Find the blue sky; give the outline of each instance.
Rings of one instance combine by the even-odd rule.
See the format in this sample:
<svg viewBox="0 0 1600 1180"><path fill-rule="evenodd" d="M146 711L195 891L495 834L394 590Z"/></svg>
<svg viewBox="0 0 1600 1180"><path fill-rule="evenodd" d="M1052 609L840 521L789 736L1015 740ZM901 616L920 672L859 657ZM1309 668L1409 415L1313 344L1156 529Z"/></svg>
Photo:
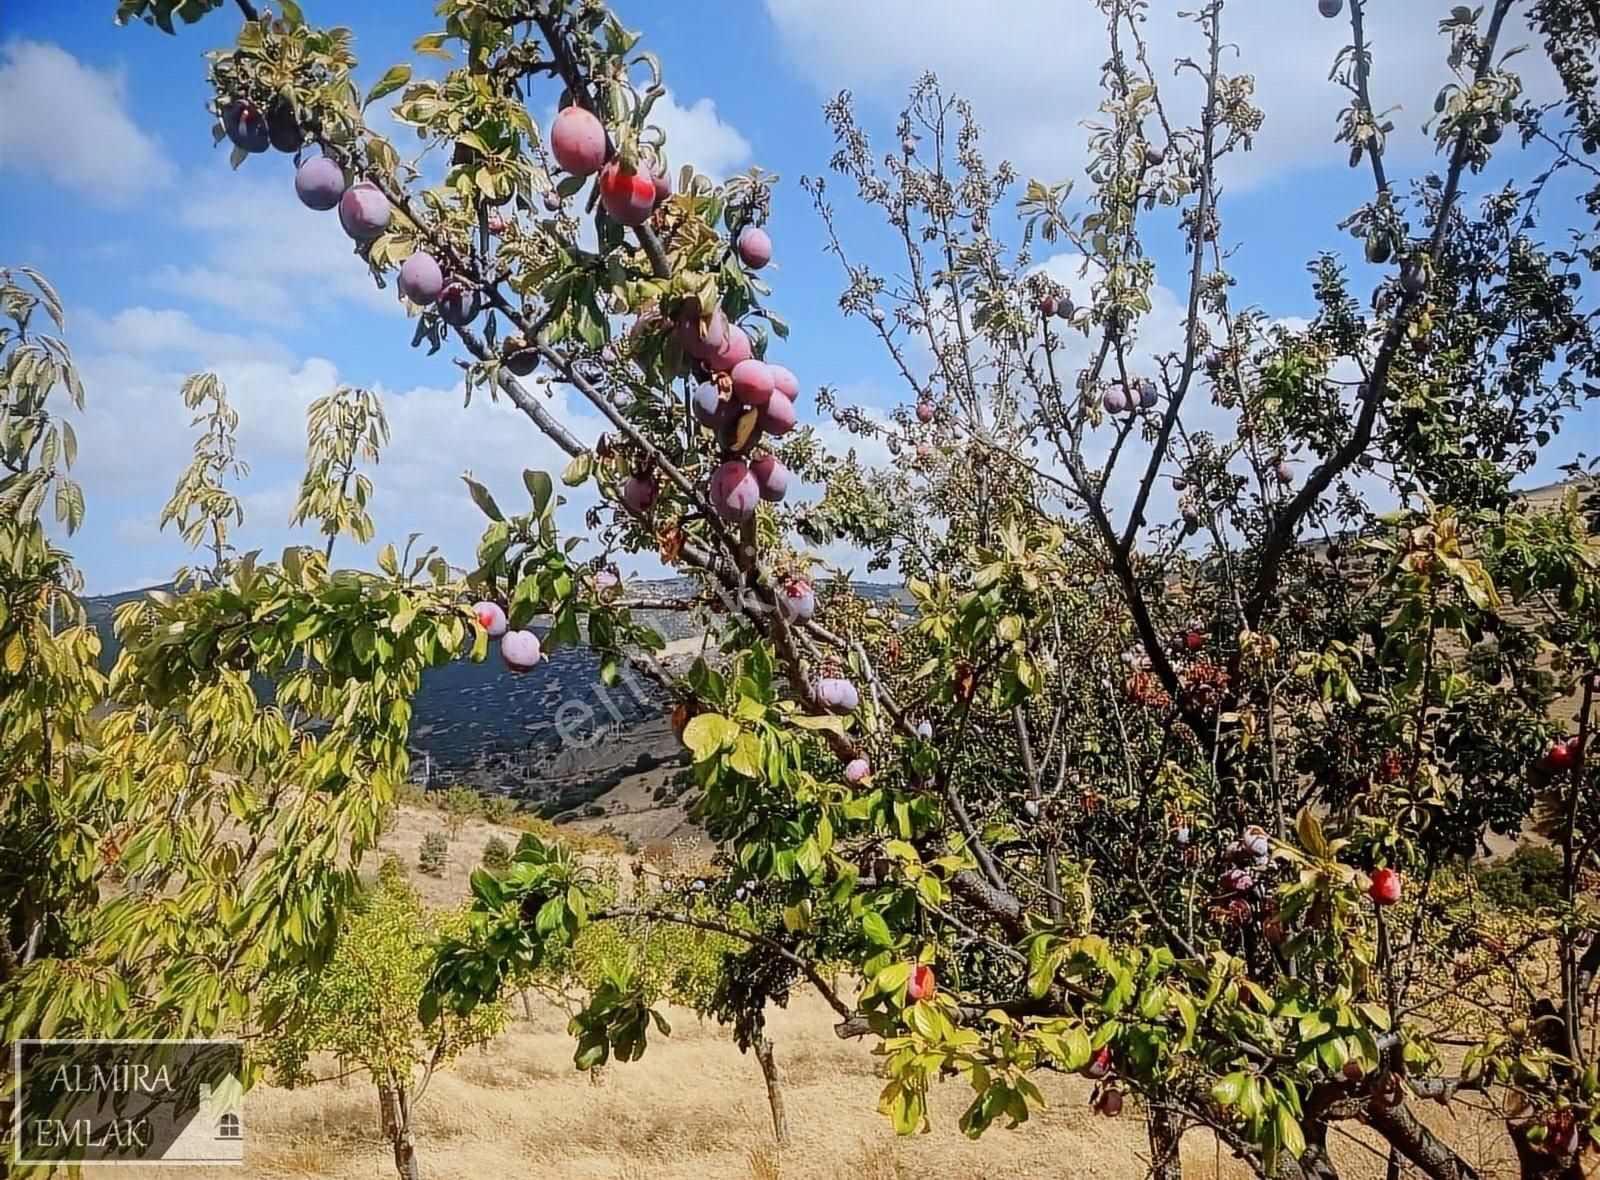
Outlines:
<svg viewBox="0 0 1600 1180"><path fill-rule="evenodd" d="M145 27L115 28L111 1L8 0L0 30L0 261L36 265L59 287L69 310L69 338L89 385L79 470L88 498L88 522L72 545L95 593L163 580L185 557L174 533L158 534L154 522L192 443L177 392L184 372L214 366L228 382L241 414L241 449L252 465L241 545L274 550L295 538L286 523L299 471L305 403L342 382L381 388L396 435L376 478L379 541L416 529L464 561L482 524L456 477L465 468L512 495L522 466L556 467L560 458L508 409L477 403L463 411L449 350L432 357L408 348L409 326L391 291L375 291L332 220L296 203L287 156L252 157L237 174L211 142L202 52L230 41L239 18L229 9L171 38ZM1093 0L768 0L764 2L632 1L618 7L663 61L672 99L665 116L671 156L721 176L756 163L783 175L773 216L775 302L795 330L780 356L810 386L830 383L879 408L906 397L864 326L837 313L840 276L797 178L823 171L833 147L819 107L844 86L885 149L904 88L926 67L974 102L991 153L1042 179L1080 177L1084 119L1093 116L1104 45ZM1241 59L1226 68L1253 73L1269 120L1254 150L1228 172L1223 235L1236 246L1237 301L1290 317L1313 310L1304 263L1322 249L1352 249L1336 222L1369 197L1367 172L1349 169L1331 133L1344 96L1326 77L1346 26L1317 18L1314 0L1238 0L1227 7ZM1415 176L1430 158L1419 128L1445 75L1436 22L1450 4L1413 0L1375 6L1375 99L1401 105L1390 170ZM431 0L301 0L309 20L351 25L366 80L408 56L413 38L434 28ZM845 235L868 256L885 244L834 183ZM1157 18L1150 32L1158 59L1197 48L1174 19ZM1170 228L1151 239L1166 282L1177 287L1183 258ZM1551 459L1569 456L1597 418L1571 424Z"/></svg>

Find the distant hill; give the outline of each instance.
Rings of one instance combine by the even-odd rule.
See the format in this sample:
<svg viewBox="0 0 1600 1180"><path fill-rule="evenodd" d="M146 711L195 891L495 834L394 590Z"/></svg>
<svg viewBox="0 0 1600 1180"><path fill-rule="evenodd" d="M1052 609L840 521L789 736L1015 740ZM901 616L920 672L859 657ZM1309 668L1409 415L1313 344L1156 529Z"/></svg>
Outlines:
<svg viewBox="0 0 1600 1180"><path fill-rule="evenodd" d="M461 785L519 796L546 815L575 814L629 774L677 762L681 749L667 725L656 723L666 707L658 689L648 678L635 674L609 689L601 682L599 659L585 647L557 649L528 674L510 674L493 654L481 664L462 660L427 672L413 703L413 778L431 787ZM103 664L109 668L118 651L111 626L117 607L163 586L83 599L90 620L103 635ZM693 639L701 633L692 611L654 610L638 612L670 642ZM628 594L647 600L679 599L694 594L694 584L679 579L629 582ZM861 584L857 592L877 600L895 596L897 587Z"/></svg>

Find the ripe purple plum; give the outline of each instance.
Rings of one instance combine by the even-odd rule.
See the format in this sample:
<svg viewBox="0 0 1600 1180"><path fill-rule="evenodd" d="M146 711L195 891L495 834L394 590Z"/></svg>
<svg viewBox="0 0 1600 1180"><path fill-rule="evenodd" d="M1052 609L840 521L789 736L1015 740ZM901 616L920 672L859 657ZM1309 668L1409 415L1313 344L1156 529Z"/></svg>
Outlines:
<svg viewBox="0 0 1600 1180"><path fill-rule="evenodd" d="M703 360L708 360L717 354L726 344L728 332L728 324L725 316L720 309L714 311L708 320L701 320L699 304L691 300L680 310L677 321L677 334L680 345L690 356Z"/></svg>
<svg viewBox="0 0 1600 1180"><path fill-rule="evenodd" d="M338 208L341 225L349 237L359 242L368 242L378 237L387 229L392 217L392 210L388 199L374 183L362 181L350 186L341 197Z"/></svg>
<svg viewBox="0 0 1600 1180"><path fill-rule="evenodd" d="M692 405L695 418L702 425L711 429L716 429L725 424L729 417L729 403L723 400L719 386L713 381L703 382L697 387L692 399Z"/></svg>
<svg viewBox="0 0 1600 1180"><path fill-rule="evenodd" d="M1332 19L1338 17L1343 9L1343 0L1318 0L1318 10L1323 17Z"/></svg>
<svg viewBox="0 0 1600 1180"><path fill-rule="evenodd" d="M786 497L789 481L789 472L786 466L774 456L769 454L759 458L750 465L750 471L758 486L761 499L771 502L778 502Z"/></svg>
<svg viewBox="0 0 1600 1180"><path fill-rule="evenodd" d="M916 408L916 414L918 421L924 424L928 424L932 422L935 416L936 411L933 403L926 401L920 401Z"/></svg>
<svg viewBox="0 0 1600 1180"><path fill-rule="evenodd" d="M507 226L506 218L497 210L491 210L486 216L487 227L492 234L497 235L503 234Z"/></svg>
<svg viewBox="0 0 1600 1180"><path fill-rule="evenodd" d="M1093 1052L1089 1060L1082 1068L1081 1072L1082 1076L1090 1080L1099 1080L1103 1078L1109 1073L1112 1062L1112 1049L1108 1046L1104 1046Z"/></svg>
<svg viewBox="0 0 1600 1180"><path fill-rule="evenodd" d="M270 132L267 120L259 108L252 103L244 101L234 101L223 109L222 117L225 133L234 146L252 154L266 151L270 143Z"/></svg>
<svg viewBox="0 0 1600 1180"><path fill-rule="evenodd" d="M861 756L852 760L844 767L843 776L848 784L857 785L867 778L871 771L869 760Z"/></svg>
<svg viewBox="0 0 1600 1180"><path fill-rule="evenodd" d="M815 611L815 594L811 585L803 579L796 578L790 580L783 588L778 598L779 607L790 620L803 622L812 618Z"/></svg>
<svg viewBox="0 0 1600 1180"><path fill-rule="evenodd" d="M760 427L764 432L777 436L786 435L796 426L797 418L792 399L776 389L761 410Z"/></svg>
<svg viewBox="0 0 1600 1180"><path fill-rule="evenodd" d="M737 522L749 519L761 497L761 489L748 464L741 459L731 459L721 464L713 473L710 485L710 498L714 509L726 520Z"/></svg>
<svg viewBox="0 0 1600 1180"><path fill-rule="evenodd" d="M500 639L501 657L507 668L514 672L524 673L532 669L541 659L541 645L537 635L531 630L506 631Z"/></svg>
<svg viewBox="0 0 1600 1180"><path fill-rule="evenodd" d="M1115 383L1108 388L1103 396L1102 403L1105 410L1112 414L1119 414L1127 412L1130 407L1130 400L1125 389L1120 383Z"/></svg>
<svg viewBox="0 0 1600 1180"><path fill-rule="evenodd" d="M602 167L598 184L601 203L609 215L621 224L631 226L641 225L648 220L655 206L655 191L654 180L647 170L628 171L620 159L614 159Z"/></svg>
<svg viewBox="0 0 1600 1180"><path fill-rule="evenodd" d="M927 719L923 719L918 724L915 729L916 736L923 741L931 741L933 734L933 728L931 722Z"/></svg>
<svg viewBox="0 0 1600 1180"><path fill-rule="evenodd" d="M298 122L292 105L286 101L279 99L269 105L266 117L270 144L275 149L286 154L298 151L305 142L305 135Z"/></svg>
<svg viewBox="0 0 1600 1180"><path fill-rule="evenodd" d="M397 284L400 295L419 306L429 306L438 301L444 289L444 276L439 263L428 253L420 251L411 255L401 265Z"/></svg>
<svg viewBox="0 0 1600 1180"><path fill-rule="evenodd" d="M1137 384L1140 407L1146 409L1150 409L1155 407L1158 401L1158 391L1155 381L1150 378L1142 378Z"/></svg>
<svg viewBox="0 0 1600 1180"><path fill-rule="evenodd" d="M471 323L480 310L479 292L473 287L459 280L452 280L443 289L439 298L439 312L445 322L456 327L464 327Z"/></svg>
<svg viewBox="0 0 1600 1180"><path fill-rule="evenodd" d="M326 156L318 156L307 160L297 168L295 176L295 187L297 195L303 204L314 210L323 211L331 210L337 206L346 189L344 173L336 162Z"/></svg>
<svg viewBox="0 0 1600 1180"><path fill-rule="evenodd" d="M581 107L574 105L563 108L557 115L550 129L550 147L559 167L572 175L586 177L598 171L605 162L607 146L605 128L595 115Z"/></svg>
<svg viewBox="0 0 1600 1180"><path fill-rule="evenodd" d="M743 405L760 407L768 403L774 391L774 379L770 368L765 362L751 358L738 362L731 370L733 397Z"/></svg>
<svg viewBox="0 0 1600 1180"><path fill-rule="evenodd" d="M799 400L799 385L797 377L787 367L769 362L769 368L772 373L775 391L784 395L792 401Z"/></svg>
<svg viewBox="0 0 1600 1180"><path fill-rule="evenodd" d="M1294 478L1294 473L1292 468L1286 460L1279 460L1275 465L1273 471L1274 477L1279 484L1286 486L1292 483Z"/></svg>
<svg viewBox="0 0 1600 1180"><path fill-rule="evenodd" d="M753 355L750 339L743 329L737 325L729 325L726 330L726 336L722 346L706 359L707 366L714 371L730 372L741 362L751 359Z"/></svg>
<svg viewBox="0 0 1600 1180"><path fill-rule="evenodd" d="M769 234L761 227L749 226L742 231L737 242L737 250L742 262L751 269L758 270L763 268L771 261L772 251L772 244Z"/></svg>
<svg viewBox="0 0 1600 1180"><path fill-rule="evenodd" d="M505 634L508 624L505 612L499 604L492 601L485 600L474 604L473 611L478 624L486 631L491 638L499 638Z"/></svg>
<svg viewBox="0 0 1600 1180"><path fill-rule="evenodd" d="M654 506L659 496L659 486L654 477L647 474L636 473L631 475L624 485L622 496L623 502L629 509L638 514L647 514Z"/></svg>
<svg viewBox="0 0 1600 1180"><path fill-rule="evenodd" d="M1095 1099L1093 1108L1096 1115L1111 1118L1117 1117L1123 1109L1124 1101L1122 1093L1117 1089L1113 1087L1100 1092Z"/></svg>
<svg viewBox="0 0 1600 1180"><path fill-rule="evenodd" d="M859 707L860 701L859 693L855 685L849 680L836 677L818 678L813 687L814 696L824 708L837 713L852 713Z"/></svg>

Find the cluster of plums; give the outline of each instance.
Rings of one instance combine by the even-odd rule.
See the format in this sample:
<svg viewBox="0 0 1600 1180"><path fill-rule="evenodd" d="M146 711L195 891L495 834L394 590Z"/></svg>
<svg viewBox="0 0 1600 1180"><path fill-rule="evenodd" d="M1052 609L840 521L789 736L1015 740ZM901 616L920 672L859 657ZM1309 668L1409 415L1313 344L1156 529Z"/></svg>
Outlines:
<svg viewBox="0 0 1600 1180"><path fill-rule="evenodd" d="M509 630L506 613L498 603L485 600L474 604L473 611L478 623L490 637L499 641L502 661L509 670L519 673L529 672L543 658L539 637L530 630Z"/></svg>
<svg viewBox="0 0 1600 1180"><path fill-rule="evenodd" d="M648 220L658 205L672 194L672 182L667 170L641 163L630 165L623 156L612 154L605 127L598 117L581 106L570 105L559 111L549 131L550 150L558 166L570 175L585 178L598 173L598 196L608 215L623 225L637 226ZM752 269L764 268L771 260L772 243L767 233L757 226L744 229L736 245L741 260Z"/></svg>
<svg viewBox="0 0 1600 1180"><path fill-rule="evenodd" d="M1107 412L1114 415L1153 409L1159 401L1157 385L1153 379L1146 377L1134 380L1129 388L1119 381L1110 383L1102 397L1102 405Z"/></svg>
<svg viewBox="0 0 1600 1180"><path fill-rule="evenodd" d="M294 181L297 197L309 208L318 211L338 210L340 225L353 241L365 245L386 232L393 218L392 204L378 186L366 180L349 185L344 169L331 157L320 155L303 160L297 167ZM400 295L419 307L438 306L441 317L452 326L464 327L476 317L481 305L476 287L458 280L447 280L439 261L425 251L417 251L401 264L397 284ZM248 152L261 152L269 144L285 151L299 151L305 139L286 103L273 109L283 111L293 132L284 131L275 138L263 138L260 128L281 126L274 113L264 115L250 102L234 101L223 109L223 126L232 143Z"/></svg>

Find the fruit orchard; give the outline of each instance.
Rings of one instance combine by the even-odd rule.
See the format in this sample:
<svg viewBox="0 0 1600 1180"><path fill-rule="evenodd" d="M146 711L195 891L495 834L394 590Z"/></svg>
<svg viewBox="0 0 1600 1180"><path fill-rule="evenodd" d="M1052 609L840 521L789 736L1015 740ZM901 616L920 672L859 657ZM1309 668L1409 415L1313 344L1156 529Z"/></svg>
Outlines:
<svg viewBox="0 0 1600 1180"><path fill-rule="evenodd" d="M361 265L415 312L413 344L463 357L469 396L505 397L572 459L563 473L527 472L525 508L469 480L488 522L471 570L386 549L375 574L333 568L331 538L371 529L338 461L321 464L302 498L331 541L269 563L227 550L215 480L230 452L199 451L184 528L212 541L213 566L118 618L124 652L107 678L72 599L71 563L39 523L47 494L69 526L82 513L51 391L82 396L64 349L30 323L54 295L8 282L0 702L7 854L0 1001L7 1039L65 1029L211 1031L251 1014L262 980L320 967L404 766L410 697L425 666L495 652L512 675L575 642L663 679L694 769L691 815L718 845L717 873L622 901L560 843L525 838L503 871L475 873L471 913L442 933L420 1006L422 1021L468 1020L614 924L708 931L732 944L701 1007L758 1047L764 1007L807 985L882 1056L882 1112L905 1134L926 1126L932 1086L964 1087L966 1134L1027 1122L1043 1071L1082 1072L1098 1114L1145 1117L1152 1176L1181 1176L1180 1141L1207 1135L1263 1176L1337 1177L1344 1123L1379 1135L1392 1163L1441 1179L1480 1174L1421 1108L1487 1102L1525 1177L1578 1176L1600 1164L1595 696L1600 686L1600 496L1581 464L1559 504L1535 507L1511 488L1600 386L1593 297L1600 186L1600 12L1587 0L1496 0L1442 11L1431 167L1398 176L1365 0L1321 0L1334 83L1349 94L1330 149L1371 176L1371 198L1341 221L1350 249L1303 260L1317 314L1293 324L1235 304L1220 172L1269 117L1229 49L1229 3L1197 3L1181 61L1152 62L1143 0L1096 0L1107 49L1084 186L987 162L973 112L929 76L918 82L886 148L874 146L845 95L825 108L838 145L829 176L801 182L840 266L848 325L879 340L904 381L904 404L882 417L784 364L787 328L765 270L786 248L765 228L773 202L796 194L759 169L722 183L679 166L650 112L665 91L659 64L604 6L572 0L444 0L416 55L444 62L436 78L397 63L361 94L352 32L315 26L296 3L120 0L121 20L242 22L234 45L209 56L217 139L243 168L279 168L285 199L339 220ZM680 676L655 662L661 639L632 616L612 561L648 552L698 583L721 647ZM1562 859L1557 901L1526 912L1488 904L1467 868L1486 837L1537 830ZM645 1053L660 989L625 971L597 982L574 1022L580 1066ZM1177 345L1153 350L1151 233L1182 236ZM844 542L906 584L903 607L868 604L815 556ZM857 257L835 200L876 212L904 251L886 271ZM383 102L449 165L431 188L368 119ZM555 528L558 484L596 494L588 549ZM540 383L567 385L607 426L584 439L551 414ZM882 468L823 446L817 415L888 447ZM1519 67L1539 54L1560 81L1555 102L1526 98ZM151 886L102 901L96 890L111 861ZM1071 258L1079 282L1053 279L1045 254ZM212 808L231 812L245 839L217 832ZM1199 99L1175 98L1173 64Z"/></svg>

